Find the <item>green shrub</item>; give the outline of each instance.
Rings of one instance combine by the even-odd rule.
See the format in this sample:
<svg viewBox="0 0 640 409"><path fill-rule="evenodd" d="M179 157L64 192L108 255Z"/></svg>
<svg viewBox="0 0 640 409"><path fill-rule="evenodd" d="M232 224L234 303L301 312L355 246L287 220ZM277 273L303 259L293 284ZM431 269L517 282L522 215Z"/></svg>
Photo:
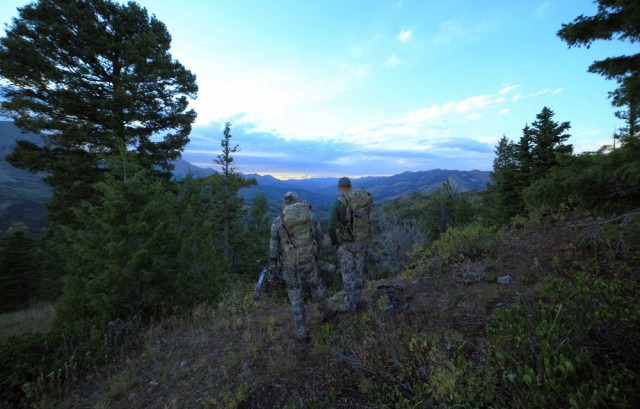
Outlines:
<svg viewBox="0 0 640 409"><path fill-rule="evenodd" d="M389 321L379 316L377 312L370 316L361 317L343 332L336 335L336 339L322 340L332 346L331 357L353 370L349 378L357 387L361 397L360 402L366 402L368 407L385 408L450 407L483 407L499 404L498 396L493 390L492 372L482 373L483 368L472 364L468 357L475 351L459 334L446 331L441 333L429 333L409 322L404 322L400 319Z"/></svg>
<svg viewBox="0 0 640 409"><path fill-rule="evenodd" d="M635 407L638 403L640 382L636 374L640 356L637 346L640 324L640 310L633 294L638 288L637 282L597 279L583 272L569 278L549 278L540 298L512 307L496 311L487 329L496 349L487 363L497 369L501 377L500 387L505 391L505 399L509 407L561 407L582 408L605 407Z"/></svg>
<svg viewBox="0 0 640 409"><path fill-rule="evenodd" d="M424 263L431 267L440 268L459 262L467 260L475 261L483 258L490 257L493 253L496 241L502 237L495 227L488 227L477 224L472 224L462 228L448 230L437 240L422 247L418 252L418 257L419 262Z"/></svg>
<svg viewBox="0 0 640 409"><path fill-rule="evenodd" d="M53 394L59 393L88 371L123 353L138 342L138 324L136 319L128 322L116 321L105 324L95 321L80 321L71 326L56 329L47 332L27 333L17 337L10 337L0 348L0 388L3 392L2 400L14 406L25 406L30 402L37 401L44 393Z"/></svg>

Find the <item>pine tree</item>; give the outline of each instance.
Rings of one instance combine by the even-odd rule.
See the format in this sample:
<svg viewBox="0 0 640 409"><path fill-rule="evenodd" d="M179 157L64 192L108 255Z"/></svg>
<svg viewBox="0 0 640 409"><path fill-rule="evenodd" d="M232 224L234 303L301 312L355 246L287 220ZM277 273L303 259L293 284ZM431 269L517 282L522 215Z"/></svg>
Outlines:
<svg viewBox="0 0 640 409"><path fill-rule="evenodd" d="M53 196L50 206L50 220L67 224L74 221L69 209L83 200L96 200L92 185L102 179L104 157L121 155L125 149L134 149L143 167L168 180L171 173L170 161L177 158L186 144L196 113L188 108L188 98L194 98L197 92L194 75L173 59L169 51L171 38L164 24L134 2L123 4L108 0L38 0L19 9L19 17L14 19L0 42L0 74L4 79L2 110L22 129L46 135L47 145L42 147L21 140L7 160L14 166L34 171L48 172L46 180L53 188Z"/></svg>
<svg viewBox="0 0 640 409"><path fill-rule="evenodd" d="M617 39L634 43L640 41L640 10L637 0L597 0L598 8L597 14L593 16L580 15L571 23L563 24L557 35L571 47L586 46L588 49L595 40L610 40ZM629 56L624 55L595 61L587 71L601 75L608 79L614 79L618 84L618 88L609 94L612 99L612 104L617 107L627 107L626 111L620 111L615 115L626 121L622 136L637 137L640 126L640 119L638 115L640 88L640 52Z"/></svg>
<svg viewBox="0 0 640 409"><path fill-rule="evenodd" d="M194 178L191 174L181 180L178 187L178 199L179 217L176 236L172 238L180 244L178 256L181 271L176 288L182 300L189 299L193 302L214 300L221 291L223 274L226 266L222 253L220 229L220 218L216 212L216 208L211 205L213 194L203 180Z"/></svg>
<svg viewBox="0 0 640 409"><path fill-rule="evenodd" d="M15 310L25 307L32 296L32 283L35 263L35 247L33 239L29 237L25 226L17 225L11 227L8 233L2 240L0 244L0 312Z"/></svg>
<svg viewBox="0 0 640 409"><path fill-rule="evenodd" d="M226 122L223 137L221 141L222 151L213 162L221 166L221 173L210 176L209 180L212 185L216 187L218 209L222 218L223 246L223 250L224 260L232 265L238 257L238 253L242 250L238 248L241 242L239 239L243 229L239 222L246 213L243 207L243 200L238 195L239 190L256 184L256 179L245 179L238 173L233 163L234 159L232 154L239 152L238 144L231 146L231 122Z"/></svg>
<svg viewBox="0 0 640 409"><path fill-rule="evenodd" d="M175 194L167 190L164 182L150 177L149 172L137 164L134 155L127 160L126 179L119 163L111 159L104 181L98 183L95 187L101 194L101 199L95 204L86 201L80 206L73 209L75 217L84 225L85 229L62 228L65 241L61 247L67 273L61 298L57 307L57 318L60 325L92 318L108 320L136 315L146 317L172 310L176 303L176 283L181 271L179 261L179 249L180 243L177 239L178 214Z"/></svg>
<svg viewBox="0 0 640 409"><path fill-rule="evenodd" d="M531 173L533 181L539 179L553 166L558 165L557 155L570 155L573 150L572 144L564 144L571 135L565 132L570 129L570 123L566 122L558 123L553 121L554 112L545 106L539 114L538 114L529 131L533 143L531 151L532 163Z"/></svg>
<svg viewBox="0 0 640 409"><path fill-rule="evenodd" d="M523 207L521 198L522 182L522 170L527 166L521 167L523 145L528 147L528 143L521 143L525 138L521 138L520 142L517 146L504 135L500 140L495 150L496 156L493 163L493 169L490 175L490 182L488 188L486 205L490 207L490 218L499 224L506 224L510 218L520 213ZM523 136L527 133L523 131Z"/></svg>
<svg viewBox="0 0 640 409"><path fill-rule="evenodd" d="M526 209L523 194L533 183L545 177L554 166L558 166L562 158L570 156L572 152L572 145L565 143L570 136L566 131L571 127L569 122L557 123L553 121L554 111L544 106L533 123L523 128L522 135L517 144L510 141L503 136L496 149L496 157L493 164L493 170L490 175L491 182L488 188L487 202L492 208L490 213L493 220L501 224L507 223L513 216L524 214Z"/></svg>
<svg viewBox="0 0 640 409"><path fill-rule="evenodd" d="M258 193L253 199L250 208L245 231L243 235L245 243L243 247L244 251L241 264L241 270L249 272L255 272L268 263L268 256L269 240L271 220L267 215L268 209L268 204L267 197L262 193Z"/></svg>

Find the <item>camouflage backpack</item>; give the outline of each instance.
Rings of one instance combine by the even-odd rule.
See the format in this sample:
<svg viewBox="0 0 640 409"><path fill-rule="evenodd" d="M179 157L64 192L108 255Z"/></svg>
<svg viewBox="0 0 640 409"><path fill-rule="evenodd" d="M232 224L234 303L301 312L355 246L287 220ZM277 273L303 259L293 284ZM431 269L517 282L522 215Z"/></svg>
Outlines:
<svg viewBox="0 0 640 409"><path fill-rule="evenodd" d="M353 241L363 241L369 238L371 234L370 222L369 221L371 209L373 202L371 194L364 189L360 188L347 192L338 199L347 207L347 219L349 223L349 235Z"/></svg>
<svg viewBox="0 0 640 409"><path fill-rule="evenodd" d="M313 261L317 255L317 245L315 237L313 218L310 204L300 203L287 204L282 208L281 215L281 219L288 238L288 243L283 243L283 263L293 265L302 265L307 264Z"/></svg>

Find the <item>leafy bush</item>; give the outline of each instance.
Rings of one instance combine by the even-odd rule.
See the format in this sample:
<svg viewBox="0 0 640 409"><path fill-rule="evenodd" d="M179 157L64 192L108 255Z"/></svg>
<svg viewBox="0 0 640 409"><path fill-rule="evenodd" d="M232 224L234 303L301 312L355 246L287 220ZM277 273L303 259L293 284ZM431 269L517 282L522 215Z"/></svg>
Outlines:
<svg viewBox="0 0 640 409"><path fill-rule="evenodd" d="M491 379L492 375L476 371L468 357L473 351L460 335L446 331L438 334L425 332L412 324L399 321L387 321L374 314L374 317L362 317L344 333L322 341L333 345L331 357L355 371L349 378L355 382L362 399L369 406L379 408L452 407L484 407L491 404L496 405L498 396L492 391L493 382L486 382L486 378Z"/></svg>
<svg viewBox="0 0 640 409"><path fill-rule="evenodd" d="M123 353L138 342L138 321L130 321L116 321L106 324L95 321L81 321L72 326L52 330L47 332L27 333L17 337L11 337L0 348L0 388L3 392L0 401L9 403L14 406L26 405L31 401L36 401L44 393L57 394L88 371Z"/></svg>
<svg viewBox="0 0 640 409"><path fill-rule="evenodd" d="M560 407L583 408L606 407L636 407L639 402L639 379L636 372L640 364L640 351L638 347L640 323L640 309L633 294L638 288L638 283L594 278L583 272L571 278L549 278L540 299L496 311L487 330L496 348L488 364L496 367L501 377L501 386L505 392L504 398L510 407Z"/></svg>
<svg viewBox="0 0 640 409"><path fill-rule="evenodd" d="M448 230L437 240L429 244L422 247L418 252L418 260L432 268L440 269L453 263L468 260L475 261L492 255L496 241L500 239L501 235L495 227L488 227L475 223L462 228Z"/></svg>
<svg viewBox="0 0 640 409"><path fill-rule="evenodd" d="M148 173L137 167L132 159L126 172L115 166L95 187L102 195L97 204L84 202L74 210L76 218L85 225L83 229L60 227L60 234L56 239L65 246L60 246L67 271L63 292L57 307L57 322L70 323L79 320L99 318L104 321L123 319L136 315L147 318L167 312L187 312L195 302L214 299L222 289L221 275L224 264L218 261L220 254L212 244L208 232L215 229L202 197L185 187L179 198L163 181L151 178Z"/></svg>

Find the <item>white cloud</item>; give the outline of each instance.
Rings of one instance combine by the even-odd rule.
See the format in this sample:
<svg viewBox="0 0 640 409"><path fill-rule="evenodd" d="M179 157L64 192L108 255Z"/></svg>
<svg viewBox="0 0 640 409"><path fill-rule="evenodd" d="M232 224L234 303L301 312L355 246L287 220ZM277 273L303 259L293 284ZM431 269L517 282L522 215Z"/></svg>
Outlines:
<svg viewBox="0 0 640 409"><path fill-rule="evenodd" d="M499 116L500 115L504 115L510 112L510 109L509 108L505 108L498 111Z"/></svg>
<svg viewBox="0 0 640 409"><path fill-rule="evenodd" d="M199 113L196 124L201 125L236 117L235 123L252 122L261 130L278 129L282 134L315 137L328 131L314 124L306 127L301 122L307 120L299 112L311 112L315 104L325 104L342 96L372 76L372 66L356 62L348 62L344 59L335 58L313 67L300 62L292 64L266 67L253 64L208 66L197 72L199 89L198 98L190 104ZM329 122L323 121L325 128L331 126ZM297 114L292 117L292 112Z"/></svg>
<svg viewBox="0 0 640 409"><path fill-rule="evenodd" d="M552 94L556 94L560 93L564 91L563 88L559 88L551 92Z"/></svg>
<svg viewBox="0 0 640 409"><path fill-rule="evenodd" d="M399 41L400 39L400 42L405 43L412 37L412 31L410 30L402 30L398 36Z"/></svg>
<svg viewBox="0 0 640 409"><path fill-rule="evenodd" d="M522 94L517 94L512 97L513 102L514 101L518 101L522 99Z"/></svg>
<svg viewBox="0 0 640 409"><path fill-rule="evenodd" d="M454 110L457 112L468 112L472 110L480 109L500 104L507 100L503 97L492 98L492 96L482 95L478 96L470 97L457 103L456 104Z"/></svg>
<svg viewBox="0 0 640 409"><path fill-rule="evenodd" d="M480 95L466 98L459 101L449 101L442 104L436 104L409 112L398 118L366 123L348 129L344 132L333 134L330 139L335 140L348 141L361 149L369 150L374 149L382 149L386 151L401 151L409 149L414 152L428 152L431 148L431 142L441 140L452 140L463 136L458 125L463 118L474 121L482 120L482 111L488 108L502 105L506 103L507 99L499 95Z"/></svg>
<svg viewBox="0 0 640 409"><path fill-rule="evenodd" d="M519 88L519 85L510 85L499 90L499 94L502 95L507 94L515 89Z"/></svg>
<svg viewBox="0 0 640 409"><path fill-rule="evenodd" d="M527 97L535 97L547 94L549 91L548 89L545 89L538 91L531 94Z"/></svg>

